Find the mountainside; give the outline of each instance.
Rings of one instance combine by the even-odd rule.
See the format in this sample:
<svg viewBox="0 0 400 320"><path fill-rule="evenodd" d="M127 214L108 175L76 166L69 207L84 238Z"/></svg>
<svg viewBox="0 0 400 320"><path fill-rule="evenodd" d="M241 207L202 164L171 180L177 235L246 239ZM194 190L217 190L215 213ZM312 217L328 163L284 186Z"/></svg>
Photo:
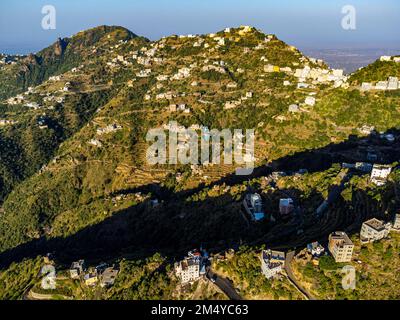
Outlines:
<svg viewBox="0 0 400 320"><path fill-rule="evenodd" d="M336 70L330 70L324 62L304 56L299 50L281 41L274 35L267 35L251 27L230 28L215 34L195 36L169 36L153 42L137 36L124 28L103 26L79 33L71 38L60 39L52 46L0 69L0 120L5 120L0 127L0 201L4 200L0 217L0 260L7 268L11 262L35 265L34 258L53 251L65 265L82 256L97 262L132 256L142 260L132 266L127 262L126 268L141 269L147 282L156 283L151 256L160 251L168 262L194 246L204 243L216 252L245 244L252 246L266 244L284 248L301 246L312 240L324 238L338 227L356 232L362 222L362 215L388 217L397 210L398 171L396 167L399 158L400 90L364 92L359 87L364 81L385 81L389 77L400 76L398 62L377 62L347 77ZM235 176L236 165L149 165L146 160L146 133L153 128L167 126L170 121L199 130L201 126L213 129L255 129L255 150L256 168L251 176ZM366 174L352 176L341 192L339 199L330 209L325 220L317 220L314 212L346 173L339 163L365 161L370 147L379 154L379 162L393 165L393 173L387 186L379 188L370 183ZM298 200L303 208L302 220L250 223L243 218L241 205L243 197L250 190L261 192L268 215L279 217L279 199L289 194ZM227 264L218 267L241 284L257 283L257 292L242 290L245 295L273 298L275 289L284 297L300 298L287 282L271 287L263 281L235 274L237 270ZM167 269L161 273L159 297L177 297ZM136 282L127 276L126 281L132 281L132 292L125 292L123 282L113 297L143 298ZM397 141L390 143L375 134L365 133L365 126L395 135ZM285 171L287 175L270 182L272 171ZM245 252L239 257L254 262L254 254ZM159 206L153 206L151 200L159 200ZM360 208L369 203L368 211ZM158 267L167 263L157 260Z"/></svg>
<svg viewBox="0 0 400 320"><path fill-rule="evenodd" d="M6 64L0 71L0 78L1 87L5 91L0 96L10 98L0 102L0 144L2 148L2 153L0 157L0 202L7 195L14 185L36 172L54 156L54 152L59 144L81 128L92 116L99 106L107 102L112 96L117 86L112 87L95 76L99 73L103 73L101 65L96 65L96 61L109 46L117 45L122 41L130 40L131 45L140 46L148 40L134 36L129 30L118 27L107 27L103 26L79 33L71 38L59 39L56 43L34 55L18 61L14 64ZM62 94L69 86L76 86L75 94L68 96ZM30 87L45 80L52 75L51 80L36 88ZM24 91L27 87L31 88L22 94L11 97L11 94ZM64 82L54 81L59 78L58 74L63 74ZM82 83L92 88L76 88ZM85 70L77 74L78 69ZM66 85L69 79L73 82Z"/></svg>

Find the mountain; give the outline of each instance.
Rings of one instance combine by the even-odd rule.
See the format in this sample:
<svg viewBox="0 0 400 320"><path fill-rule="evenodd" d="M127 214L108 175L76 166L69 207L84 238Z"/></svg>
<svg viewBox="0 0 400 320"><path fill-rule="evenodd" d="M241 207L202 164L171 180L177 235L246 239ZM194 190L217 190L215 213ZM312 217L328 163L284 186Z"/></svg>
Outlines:
<svg viewBox="0 0 400 320"><path fill-rule="evenodd" d="M13 94L22 92L31 87L24 95L19 94L16 98L5 100L0 103L0 116L4 121L11 117L12 126L5 125L0 132L0 143L3 151L0 157L0 172L2 172L0 179L0 201L7 195L14 185L36 172L51 159L60 143L75 133L89 120L100 104L104 104L111 95L113 89L100 83L96 78L96 72L101 73L101 65L98 70L94 70L92 75L83 75L76 77L75 81L83 81L88 85L92 83L97 85L97 89L83 90L64 100L62 96L57 97L53 96L58 90L62 91L63 87L40 86L50 77L57 78L59 74L69 73L89 62L95 64L102 51L121 42L130 40L132 44L140 46L148 40L136 36L124 28L102 26L78 34L70 38L60 39L51 46L36 54L32 54L11 64L5 64L0 70L0 77L1 87L4 91L0 96L9 98ZM40 87L32 89L35 84ZM42 105L39 109L38 101Z"/></svg>
<svg viewBox="0 0 400 320"><path fill-rule="evenodd" d="M393 213L399 198L390 198L398 184L397 175L386 188L378 188L369 182L368 175L356 176L346 184L342 195L324 223L316 221L315 211L342 174L339 163L365 161L367 145L379 150L382 163L393 164L398 160L397 141L391 145L374 135L366 136L362 129L366 125L397 135L399 120L399 90L368 92L359 91L360 80L397 75L398 63L390 63L379 73L373 64L348 77L328 68L324 62L304 56L300 51L277 38L250 27L230 28L213 34L190 36L170 36L152 42L119 27L99 27L56 42L52 46L0 70L2 92L1 118L8 121L0 130L0 142L5 152L0 157L3 211L0 215L0 261L15 268L26 258L32 259L54 250L64 265L82 256L95 261L133 256L141 261L128 268L144 268L149 283L157 281L146 265L152 265L151 257L160 252L167 257L167 262L156 259L159 268L192 247L204 242L217 252L242 243L255 246L267 243L277 246L300 246L309 241L325 237L336 228L359 227L362 202L370 204L366 215ZM255 129L255 147L256 169L251 176L235 176L235 165L150 165L146 160L146 133L151 129L167 125L171 121L193 129L204 125L211 129ZM249 189L261 192L269 215L279 216L279 199L289 191L300 201L304 209L301 227L305 236L297 237L296 221L245 225L241 209L242 199ZM275 187L268 183L272 171L285 171L289 176L277 179ZM297 297L284 283L285 296ZM254 251L243 255L254 263ZM161 277L169 283L170 275L166 270ZM12 72L21 76L11 81L8 76ZM308 175L295 174L301 169L308 169ZM151 200L159 199L160 205L153 207ZM18 97L29 85L34 87ZM297 109L290 111L289 105L297 105ZM136 291L125 296L136 296Z"/></svg>

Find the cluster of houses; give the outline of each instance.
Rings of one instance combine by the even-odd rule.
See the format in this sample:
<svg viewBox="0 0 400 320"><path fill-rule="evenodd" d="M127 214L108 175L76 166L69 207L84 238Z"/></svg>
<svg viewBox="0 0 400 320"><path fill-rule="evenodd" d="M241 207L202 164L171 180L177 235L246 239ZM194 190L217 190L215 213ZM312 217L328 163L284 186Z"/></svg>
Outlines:
<svg viewBox="0 0 400 320"><path fill-rule="evenodd" d="M7 119L0 119L0 126L12 125L17 123L18 122L13 120Z"/></svg>
<svg viewBox="0 0 400 320"><path fill-rule="evenodd" d="M243 205L246 211L253 221L257 222L263 220L265 217L265 213L263 209L263 203L260 194L256 193L249 193L245 195L243 201ZM279 202L279 211L281 218L285 218L289 216L295 209L294 202L292 198L281 198ZM274 222L275 220L274 216L270 214L268 218L270 222Z"/></svg>
<svg viewBox="0 0 400 320"><path fill-rule="evenodd" d="M379 90L395 90L400 89L400 84L398 78L398 77L393 76L386 79L388 80L379 81L374 84L371 82L363 82L360 87L361 92L362 91ZM379 60L382 62L391 62L400 63L400 58L399 56L395 57L391 56L381 56Z"/></svg>
<svg viewBox="0 0 400 320"><path fill-rule="evenodd" d="M350 169L354 169L362 172L369 173L370 173L370 181L376 185L378 186L382 186L386 184L388 178L392 170L392 167L388 165L375 164L371 164L366 162L356 162L355 164L347 163L342 163L342 168Z"/></svg>
<svg viewBox="0 0 400 320"><path fill-rule="evenodd" d="M225 110L227 110L239 107L242 103L243 102L249 99L253 98L253 92L249 91L250 92L246 92L244 96L241 97L237 100L233 101L229 101L225 102L224 107Z"/></svg>
<svg viewBox="0 0 400 320"><path fill-rule="evenodd" d="M361 91L380 90L396 90L400 89L400 83L398 77L389 77L388 80L384 81L379 81L374 85L373 83L369 82L363 82L361 85L360 89Z"/></svg>
<svg viewBox="0 0 400 320"><path fill-rule="evenodd" d="M87 268L84 260L80 260L72 263L69 271L71 279L78 279L83 280L86 286L93 287L99 284L103 288L107 288L113 286L115 282L117 276L119 272L118 268L114 266L110 266L106 263L102 263L94 268Z"/></svg>
<svg viewBox="0 0 400 320"><path fill-rule="evenodd" d="M363 244L381 240L388 237L390 231L395 231L400 232L400 214L396 214L392 222L386 222L373 218L363 223L360 232L360 240ZM329 235L327 249L337 263L344 263L349 262L352 260L354 248L354 244L346 233L342 231L335 231ZM285 267L285 254L284 252L267 249L261 252L261 266L262 274L268 279L280 277ZM324 247L318 241L307 244L307 250L312 257L312 261L315 265L319 265L319 258L327 253Z"/></svg>
<svg viewBox="0 0 400 320"><path fill-rule="evenodd" d="M393 62L400 63L400 56L381 56L380 59L381 62Z"/></svg>
<svg viewBox="0 0 400 320"><path fill-rule="evenodd" d="M195 249L188 252L187 256L183 260L176 262L174 266L175 274L180 280L182 284L192 283L198 280L203 277L206 273L206 269L208 262L209 257L207 251L201 248L200 250Z"/></svg>
<svg viewBox="0 0 400 320"><path fill-rule="evenodd" d="M0 66L3 65L13 65L17 63L23 56L19 55L10 55L0 54Z"/></svg>
<svg viewBox="0 0 400 320"><path fill-rule="evenodd" d="M102 128L98 128L96 131L97 135L101 135L110 133L115 132L122 129L122 126L116 123L112 123L114 124L107 125L107 126Z"/></svg>

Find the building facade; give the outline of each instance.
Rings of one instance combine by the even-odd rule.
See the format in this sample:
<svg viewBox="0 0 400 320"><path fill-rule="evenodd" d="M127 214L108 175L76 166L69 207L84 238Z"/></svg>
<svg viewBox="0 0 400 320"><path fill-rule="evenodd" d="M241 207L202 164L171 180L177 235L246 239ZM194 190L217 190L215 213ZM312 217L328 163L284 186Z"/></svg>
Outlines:
<svg viewBox="0 0 400 320"><path fill-rule="evenodd" d="M176 275L180 278L182 284L193 282L197 280L201 277L200 274L200 258L198 257L189 257L175 264L175 271Z"/></svg>
<svg viewBox="0 0 400 320"><path fill-rule="evenodd" d="M285 265L285 254L286 253L277 251L269 250L263 250L261 254L261 266L262 272L267 279L270 279L275 277L281 273Z"/></svg>
<svg viewBox="0 0 400 320"><path fill-rule="evenodd" d="M340 263L341 262L350 262L352 258L353 248L354 250L354 245L346 233L341 231L337 231L329 235L329 241L328 248L330 252L334 258L336 262Z"/></svg>
<svg viewBox="0 0 400 320"><path fill-rule="evenodd" d="M361 242L366 243L377 241L387 237L388 236L391 229L391 223L385 223L382 221L375 218L373 218L363 223L360 233L360 238Z"/></svg>

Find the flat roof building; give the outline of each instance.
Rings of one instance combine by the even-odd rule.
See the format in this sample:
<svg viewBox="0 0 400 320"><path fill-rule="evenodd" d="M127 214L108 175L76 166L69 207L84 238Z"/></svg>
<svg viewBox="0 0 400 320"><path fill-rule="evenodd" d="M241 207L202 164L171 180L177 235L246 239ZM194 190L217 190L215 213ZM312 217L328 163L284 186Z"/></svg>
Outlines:
<svg viewBox="0 0 400 320"><path fill-rule="evenodd" d="M354 250L354 245L346 233L341 231L337 231L329 234L329 241L328 248L330 252L334 258L336 262L350 262L352 258L353 248Z"/></svg>
<svg viewBox="0 0 400 320"><path fill-rule="evenodd" d="M281 273L285 265L285 253L283 252L271 250L263 250L261 254L261 266L262 272L267 279L270 279L275 277Z"/></svg>
<svg viewBox="0 0 400 320"><path fill-rule="evenodd" d="M384 221L379 220L375 218L373 218L363 223L360 233L360 239L362 243L367 243L377 241L387 237L388 236L391 229L391 223L384 223Z"/></svg>

